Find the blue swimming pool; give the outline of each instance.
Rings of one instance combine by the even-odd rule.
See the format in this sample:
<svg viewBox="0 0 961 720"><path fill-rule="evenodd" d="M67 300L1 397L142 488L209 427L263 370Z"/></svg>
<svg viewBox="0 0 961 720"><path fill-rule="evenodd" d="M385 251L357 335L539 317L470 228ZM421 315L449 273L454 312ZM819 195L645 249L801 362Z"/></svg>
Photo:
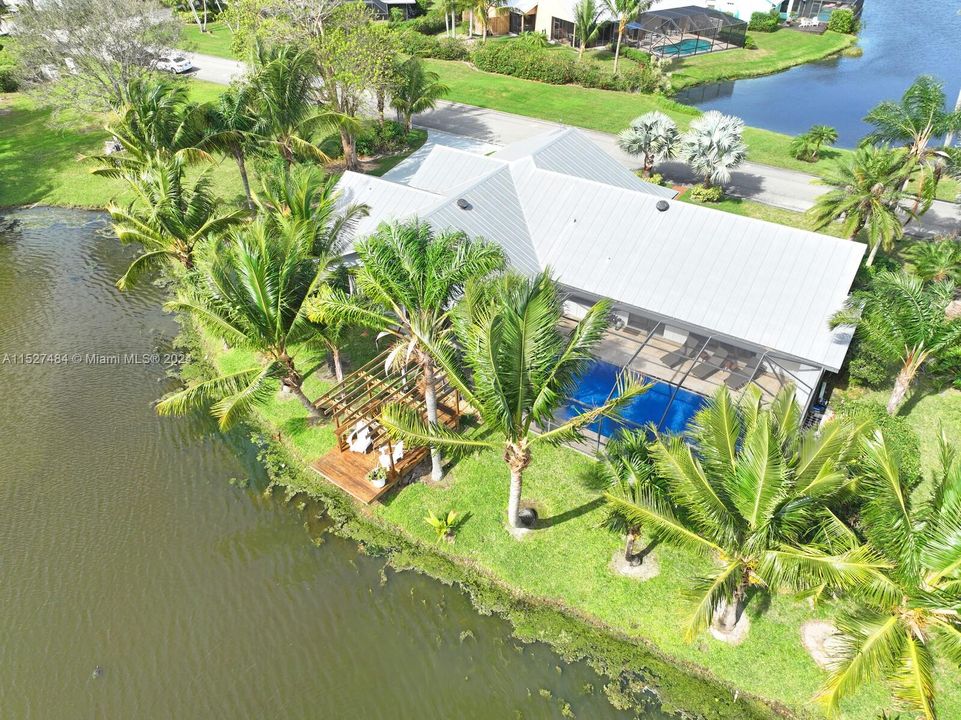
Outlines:
<svg viewBox="0 0 961 720"><path fill-rule="evenodd" d="M648 391L636 398L620 413L630 427L640 427L652 422L656 424L664 418L660 427L662 431L678 433L684 430L692 418L704 405L706 398L697 394L661 381L646 379L654 384ZM615 387L620 369L615 365L602 361L594 361L579 382L569 404L563 409L564 417L568 419L582 413L588 409L602 405ZM605 418L601 423L600 435L611 436L622 424Z"/></svg>
<svg viewBox="0 0 961 720"><path fill-rule="evenodd" d="M689 55L710 50L712 46L711 42L704 39L686 38L676 43L661 46L660 51L663 55L670 56L680 56Z"/></svg>

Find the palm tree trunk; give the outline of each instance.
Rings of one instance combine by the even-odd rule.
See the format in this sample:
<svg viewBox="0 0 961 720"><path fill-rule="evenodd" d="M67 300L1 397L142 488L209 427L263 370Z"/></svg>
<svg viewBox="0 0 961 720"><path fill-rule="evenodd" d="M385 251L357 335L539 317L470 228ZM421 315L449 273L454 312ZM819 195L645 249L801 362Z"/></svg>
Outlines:
<svg viewBox="0 0 961 720"><path fill-rule="evenodd" d="M357 170L356 144L355 139L350 133L341 128L340 132L345 164L345 169L350 170Z"/></svg>
<svg viewBox="0 0 961 720"><path fill-rule="evenodd" d="M624 552L625 561L632 565L636 562L635 546L638 534L636 527L629 527L626 534L625 553Z"/></svg>
<svg viewBox="0 0 961 720"><path fill-rule="evenodd" d="M250 187L248 175L245 162L245 158L243 150L238 147L234 149L233 154L236 161L249 208L254 208L254 204Z"/></svg>
<svg viewBox="0 0 961 720"><path fill-rule="evenodd" d="M888 414L892 416L896 414L912 384L918 368L910 358L901 369L896 378L893 389L888 401L886 409Z"/></svg>
<svg viewBox="0 0 961 720"><path fill-rule="evenodd" d="M301 403L307 411L311 421L318 421L322 417L313 402L307 397L302 388L302 382L297 378L288 377L284 379L284 384L290 391Z"/></svg>
<svg viewBox="0 0 961 720"><path fill-rule="evenodd" d="M586 41L582 38L578 55L578 63L582 60L586 47Z"/></svg>
<svg viewBox="0 0 961 720"><path fill-rule="evenodd" d="M342 361L340 351L338 346L335 343L331 348L331 352L333 359L335 377L338 383L342 382L344 378Z"/></svg>
<svg viewBox="0 0 961 720"><path fill-rule="evenodd" d="M409 134L412 130L412 113L406 112L403 114L404 120L404 128Z"/></svg>
<svg viewBox="0 0 961 720"><path fill-rule="evenodd" d="M615 57L613 70L613 74L616 75L618 71L619 57L619 52L620 50L624 23L619 21L617 39L615 51Z"/></svg>
<svg viewBox="0 0 961 720"><path fill-rule="evenodd" d="M423 361L422 367L424 386L424 397L428 422L433 426L438 425L438 409L436 393L436 378L433 360L428 358ZM436 482L441 480L443 476L442 457L438 447L432 446L430 450L431 454L431 479Z"/></svg>
<svg viewBox="0 0 961 720"><path fill-rule="evenodd" d="M197 25L202 33L204 29L199 16L197 12L195 7L194 0L187 0Z"/></svg>
<svg viewBox="0 0 961 720"><path fill-rule="evenodd" d="M878 242L872 246L868 257L866 261L866 267L871 267L875 259L881 244L882 243Z"/></svg>
<svg viewBox="0 0 961 720"><path fill-rule="evenodd" d="M718 630L725 633L729 633L733 631L741 617L745 604L749 579L749 575L746 570L740 581L733 591L732 596L724 602L724 606L721 612L715 619L715 624Z"/></svg>
<svg viewBox="0 0 961 720"><path fill-rule="evenodd" d="M521 528L519 519L520 503L522 491L523 473L523 469L511 465L511 475L508 508L508 523L511 528Z"/></svg>

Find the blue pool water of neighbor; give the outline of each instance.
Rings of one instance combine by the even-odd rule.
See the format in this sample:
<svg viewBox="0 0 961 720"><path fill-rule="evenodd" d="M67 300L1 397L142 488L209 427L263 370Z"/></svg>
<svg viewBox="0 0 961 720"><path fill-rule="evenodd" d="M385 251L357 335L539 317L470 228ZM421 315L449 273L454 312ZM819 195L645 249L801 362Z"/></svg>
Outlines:
<svg viewBox="0 0 961 720"><path fill-rule="evenodd" d="M706 50L711 49L711 42L701 39L687 38L676 43L662 46L660 49L664 55L673 56L679 56L692 54Z"/></svg>
<svg viewBox="0 0 961 720"><path fill-rule="evenodd" d="M697 394L661 381L645 378L654 385L620 412L629 427L640 427L652 422L656 424L664 417L661 431L678 433L683 431L693 417L705 404L706 398ZM571 418L591 408L602 405L615 389L620 368L604 361L594 361L580 380L572 396L573 401L564 410L565 418ZM601 422L600 435L611 436L622 424L605 418ZM672 403L670 398L677 390ZM664 410L670 406L666 416Z"/></svg>

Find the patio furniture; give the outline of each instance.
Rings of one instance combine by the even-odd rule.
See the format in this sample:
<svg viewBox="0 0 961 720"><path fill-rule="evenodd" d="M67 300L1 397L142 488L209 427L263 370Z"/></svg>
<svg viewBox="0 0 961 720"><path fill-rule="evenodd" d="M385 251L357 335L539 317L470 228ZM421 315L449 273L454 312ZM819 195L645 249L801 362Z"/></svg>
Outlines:
<svg viewBox="0 0 961 720"><path fill-rule="evenodd" d="M707 352L701 354L700 361L688 375L699 380L707 380L721 369L728 354L723 348L720 348L712 354Z"/></svg>
<svg viewBox="0 0 961 720"><path fill-rule="evenodd" d="M739 391L750 382L750 378L737 372L732 371L723 381L726 386L731 390L735 392Z"/></svg>
<svg viewBox="0 0 961 720"><path fill-rule="evenodd" d="M403 441L398 441L393 447L393 453L391 454L387 446L381 447L379 461L381 466L388 469L397 464L404 456L404 445Z"/></svg>
<svg viewBox="0 0 961 720"><path fill-rule="evenodd" d="M348 440L348 445L350 450L357 453L364 454L368 452L373 443L371 436L369 422L362 420L356 423L354 431L350 436Z"/></svg>
<svg viewBox="0 0 961 720"><path fill-rule="evenodd" d="M662 356L661 361L666 367L675 368L690 358L691 353L697 350L702 342L692 336L689 336L682 346L678 349Z"/></svg>

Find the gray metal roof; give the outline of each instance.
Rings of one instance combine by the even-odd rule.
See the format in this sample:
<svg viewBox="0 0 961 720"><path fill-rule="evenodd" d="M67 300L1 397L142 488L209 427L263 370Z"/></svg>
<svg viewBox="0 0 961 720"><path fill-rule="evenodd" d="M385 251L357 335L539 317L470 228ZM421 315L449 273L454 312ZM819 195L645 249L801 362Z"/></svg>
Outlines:
<svg viewBox="0 0 961 720"><path fill-rule="evenodd" d="M829 329L828 320L845 300L866 248L861 244L670 200L666 212L655 207L664 197L641 188L625 188L605 166L615 162L581 134L568 129L565 144L572 154L547 152L559 133L529 141L527 156L511 145L508 155L467 162L459 152L436 147L429 158L430 168L419 181L439 192L435 193L347 172L342 180L343 201L368 202L372 214L355 229L356 237L370 233L381 221L419 216L439 229L454 228L501 244L515 268L530 274L548 266L562 284L717 335L725 336L835 371L839 370L851 339L850 328ZM592 172L584 156L583 146L589 146L601 170ZM566 158L577 158L567 172L545 168ZM463 168L442 167L462 162Z"/></svg>

